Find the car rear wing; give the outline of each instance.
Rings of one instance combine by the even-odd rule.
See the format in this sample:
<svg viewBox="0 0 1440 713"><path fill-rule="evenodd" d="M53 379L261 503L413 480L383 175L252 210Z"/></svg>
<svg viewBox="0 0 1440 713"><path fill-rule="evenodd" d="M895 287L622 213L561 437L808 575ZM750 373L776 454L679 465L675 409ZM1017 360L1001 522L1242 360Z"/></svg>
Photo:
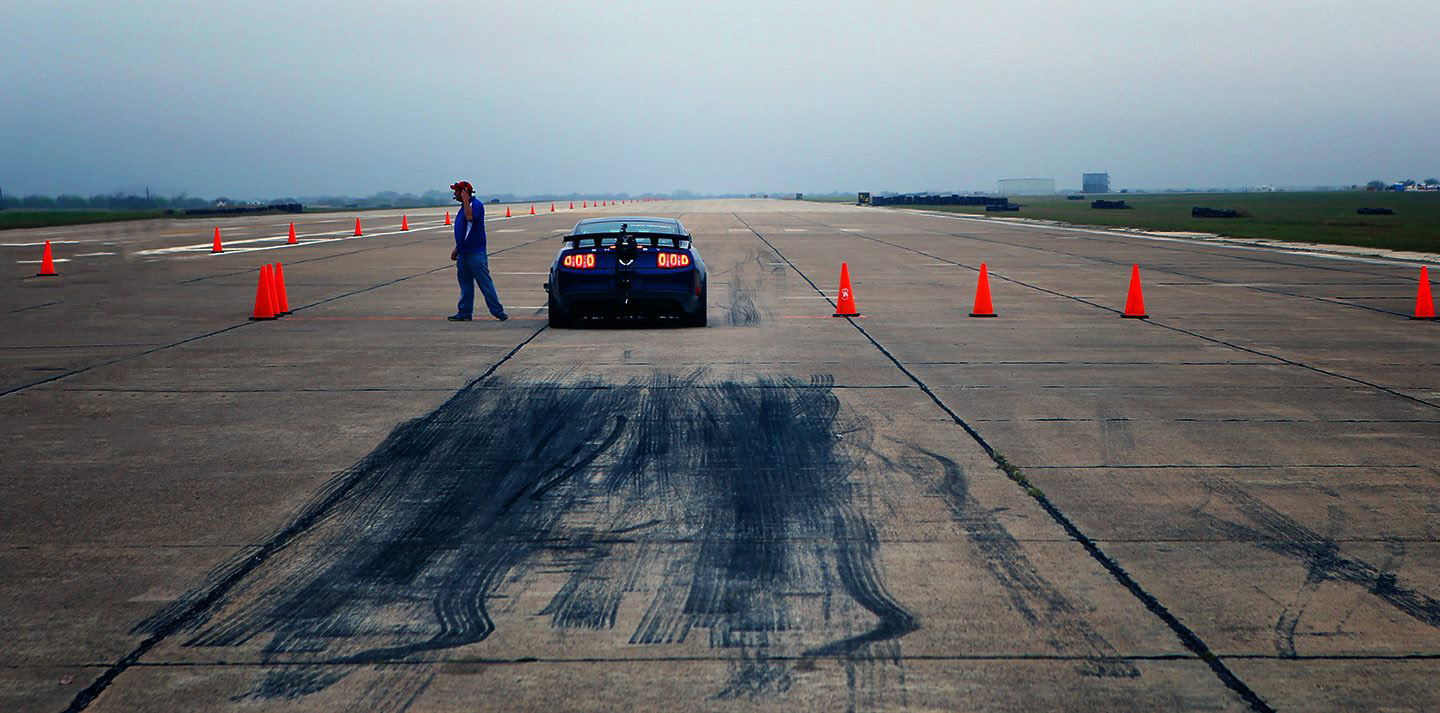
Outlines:
<svg viewBox="0 0 1440 713"><path fill-rule="evenodd" d="M603 247L613 245L619 242L622 235L632 239L637 246L662 247L668 247L680 249L689 249L692 239L690 235L684 235L657 233L635 232L637 233L609 233L567 234L562 237L567 244L576 248L595 247Z"/></svg>

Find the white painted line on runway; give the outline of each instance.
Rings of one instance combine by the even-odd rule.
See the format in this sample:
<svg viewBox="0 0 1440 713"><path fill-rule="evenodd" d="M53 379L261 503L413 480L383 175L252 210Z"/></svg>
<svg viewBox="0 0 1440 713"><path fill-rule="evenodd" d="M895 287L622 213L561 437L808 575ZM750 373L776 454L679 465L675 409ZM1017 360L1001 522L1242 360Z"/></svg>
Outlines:
<svg viewBox="0 0 1440 713"><path fill-rule="evenodd" d="M415 232L422 229L413 229L409 231L401 231L373 233L367 235L324 239L307 239L292 245L287 242L272 246L234 248L226 245L221 253L213 253L209 244L182 246L141 251L134 253L138 256L161 256L188 253L216 255L235 254L260 251L272 250L348 240L359 240L369 237L379 237L408 232ZM242 241L248 243L261 242L258 240Z"/></svg>
<svg viewBox="0 0 1440 713"><path fill-rule="evenodd" d="M38 242L14 243L0 243L0 247L34 247L43 246L46 241ZM64 244L79 244L83 241L71 240L50 240L51 245Z"/></svg>
<svg viewBox="0 0 1440 713"><path fill-rule="evenodd" d="M839 231L846 232L860 232L863 230L859 228L838 228Z"/></svg>
<svg viewBox="0 0 1440 713"><path fill-rule="evenodd" d="M38 264L42 263L42 260L36 259L34 260L20 260L16 261L16 264ZM69 262L70 258L55 258L51 261L57 263Z"/></svg>
<svg viewBox="0 0 1440 713"><path fill-rule="evenodd" d="M1004 219L940 215L916 210L917 215L940 219L957 220L1033 230L1038 229L1058 230L1111 237L1129 238L1230 248L1235 249L1296 255L1389 266L1411 266L1424 261L1420 260L1406 260L1344 255L1314 250L1305 250L1233 243L1221 240L1209 240L1172 237L1120 231L1087 229L1034 223L1008 222Z"/></svg>
<svg viewBox="0 0 1440 713"><path fill-rule="evenodd" d="M789 233L799 233L808 232L808 229L798 228L786 228L782 231Z"/></svg>
<svg viewBox="0 0 1440 713"><path fill-rule="evenodd" d="M232 241L221 246L227 248L221 253L211 253L212 243L208 242L201 244L137 252L136 255L160 255L182 253L197 253L211 255L221 255L281 249L346 240L360 240L365 238L397 235L451 227L440 222L424 227L411 227L409 231L399 230L366 233L359 236L351 236L351 230L332 231L324 233L308 234L304 237L315 235L342 235L346 237L317 240L303 240L293 245L286 243L271 246L233 249L226 247L231 244L270 241L275 238L262 238L243 241ZM506 220L537 216L524 215L505 218L487 219L487 223L491 220ZM288 235L278 239L288 241ZM297 241L302 236L297 235Z"/></svg>
<svg viewBox="0 0 1440 713"><path fill-rule="evenodd" d="M727 230L728 232L741 233L746 233L753 232L749 229L741 228L732 228Z"/></svg>
<svg viewBox="0 0 1440 713"><path fill-rule="evenodd" d="M213 242L147 250L134 253L138 256L152 256L182 253L199 253L219 255L269 250L345 240L359 240L370 237L378 237L419 232L447 227L442 224L425 227L412 227L408 230L398 230L366 233L355 237L352 230L330 231L321 233L297 234L297 243L293 245L288 243L288 235L229 241L222 241L223 253L212 253ZM243 248L234 248L230 246L279 241L283 244L263 247ZM324 239L310 239L319 236L334 236L339 235L344 237Z"/></svg>
<svg viewBox="0 0 1440 713"><path fill-rule="evenodd" d="M492 232L501 233L505 233L524 232L524 229L498 229Z"/></svg>
<svg viewBox="0 0 1440 713"><path fill-rule="evenodd" d="M106 251L101 251L99 252L95 252L83 253L75 254L74 257L81 257L104 256L115 255L118 253Z"/></svg>

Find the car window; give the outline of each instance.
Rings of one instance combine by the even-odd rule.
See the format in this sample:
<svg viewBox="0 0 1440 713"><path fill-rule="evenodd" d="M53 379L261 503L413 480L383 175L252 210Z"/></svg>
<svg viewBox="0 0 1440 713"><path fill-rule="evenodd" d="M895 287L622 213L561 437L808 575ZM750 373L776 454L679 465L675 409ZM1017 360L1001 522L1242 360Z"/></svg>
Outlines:
<svg viewBox="0 0 1440 713"><path fill-rule="evenodd" d="M619 233L622 225L626 226L626 230L631 233L650 233L679 234L678 226L672 223L641 221L616 221L583 222L576 227L576 234Z"/></svg>

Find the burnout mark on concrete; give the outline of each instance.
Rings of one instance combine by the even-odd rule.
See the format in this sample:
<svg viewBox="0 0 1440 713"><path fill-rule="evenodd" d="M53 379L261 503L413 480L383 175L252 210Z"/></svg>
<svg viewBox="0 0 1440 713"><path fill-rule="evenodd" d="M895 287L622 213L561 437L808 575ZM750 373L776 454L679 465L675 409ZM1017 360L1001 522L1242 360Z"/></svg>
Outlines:
<svg viewBox="0 0 1440 713"><path fill-rule="evenodd" d="M829 655L899 662L898 639L918 627L915 619L887 591L876 566L877 534L856 507L854 474L870 450L867 424L843 415L829 379L706 384L696 376L621 385L499 382L462 390L434 412L398 427L374 452L332 481L314 502L326 505L287 546L220 595L202 586L136 628L157 631L204 603L201 615L185 622L186 647L258 647L261 662L273 664L241 698L286 699L318 694L366 666L373 681L344 692L372 710L401 710L429 684L431 672L396 677L383 664L482 642L496 629L494 602L515 602L523 591L557 570L566 576L542 611L504 611L509 626L533 626L525 618L572 630L612 630L626 596L643 597L645 613L632 623L631 645L672 645L703 629L711 647L735 650L728 677L705 695L718 699L774 696L789 689L794 656ZM211 581L224 581L239 561L215 571Z"/></svg>
<svg viewBox="0 0 1440 713"><path fill-rule="evenodd" d="M763 298L762 285L768 281L784 278L784 263L777 267L778 258L768 249L758 248L749 256L740 259L724 273L728 280L729 299L727 321L731 326L754 326L771 316L768 306L757 302L757 298Z"/></svg>
<svg viewBox="0 0 1440 713"><path fill-rule="evenodd" d="M969 540L973 543L987 571L1006 591L1013 609L1041 634L1048 645L1061 655L1084 657L1075 670L1084 675L1112 678L1137 678L1140 671L1122 656L1086 619L1082 611L1040 572L1024 551L1023 545L1003 527L993 512L981 506L969 493L968 477L958 463L940 454L912 445L913 452L924 455L942 470L937 487ZM921 480L933 480L933 465L907 458L899 465Z"/></svg>
<svg viewBox="0 0 1440 713"><path fill-rule="evenodd" d="M1440 600L1401 582L1395 571L1404 560L1405 548L1398 540L1387 542L1387 559L1378 566L1359 558L1343 556L1338 540L1343 524L1343 511L1333 507L1328 514L1328 535L1322 534L1279 512L1235 483L1218 476L1208 475L1200 478L1207 489L1235 509L1249 524L1229 520L1202 508L1195 515L1211 528L1231 538L1295 560L1306 566L1306 579L1292 601L1285 606L1275 625L1276 652L1283 656L1295 656L1295 631L1309 599L1323 582L1330 581L1352 584L1412 620L1440 629Z"/></svg>

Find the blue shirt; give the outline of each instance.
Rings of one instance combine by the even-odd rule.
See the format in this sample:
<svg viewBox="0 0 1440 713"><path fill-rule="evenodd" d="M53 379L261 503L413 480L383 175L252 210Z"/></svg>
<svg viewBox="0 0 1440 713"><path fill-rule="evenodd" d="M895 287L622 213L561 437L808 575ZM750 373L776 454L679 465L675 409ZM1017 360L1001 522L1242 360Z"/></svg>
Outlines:
<svg viewBox="0 0 1440 713"><path fill-rule="evenodd" d="M458 211L454 223L456 250L460 253L478 252L483 254L486 250L486 238L484 222L484 204L476 198L472 197L470 202L474 216L473 222L466 219L463 207Z"/></svg>

